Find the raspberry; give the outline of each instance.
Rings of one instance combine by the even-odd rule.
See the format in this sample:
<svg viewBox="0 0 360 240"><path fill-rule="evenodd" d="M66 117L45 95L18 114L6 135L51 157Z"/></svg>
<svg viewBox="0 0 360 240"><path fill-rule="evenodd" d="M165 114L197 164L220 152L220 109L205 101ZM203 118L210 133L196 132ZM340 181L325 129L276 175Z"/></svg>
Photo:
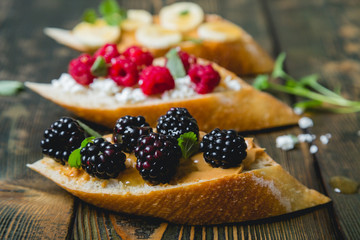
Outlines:
<svg viewBox="0 0 360 240"><path fill-rule="evenodd" d="M121 151L121 147L117 144L112 144L104 139L102 138L97 138L90 142L80 151L81 157L81 164L83 169L89 174L95 177L103 179L114 178L118 176L121 171L125 169L125 165L126 155Z"/></svg>
<svg viewBox="0 0 360 240"><path fill-rule="evenodd" d="M149 135L152 129L149 125L145 120L144 116L131 117L133 116L125 116L118 119L113 130L113 138L114 142L121 146L124 151L129 153L133 152L137 144L139 138L144 135Z"/></svg>
<svg viewBox="0 0 360 240"><path fill-rule="evenodd" d="M183 64L184 68L187 74L190 68L193 64L196 64L197 60L195 56L191 55L186 52L182 51L179 51L178 54Z"/></svg>
<svg viewBox="0 0 360 240"><path fill-rule="evenodd" d="M88 85L92 83L95 77L91 72L91 67L96 59L91 56L92 55L86 54L81 54L78 58L71 60L69 64L68 69L69 74L73 77L76 82L82 85Z"/></svg>
<svg viewBox="0 0 360 240"><path fill-rule="evenodd" d="M143 70L140 76L140 86L144 94L149 95L156 94L160 94L167 90L172 90L175 86L175 82L170 72L166 67L156 66L149 66Z"/></svg>
<svg viewBox="0 0 360 240"><path fill-rule="evenodd" d="M190 77L192 82L196 85L195 89L197 93L201 94L205 94L213 91L215 87L219 84L220 80L220 76L218 72L214 70L211 64L204 66L205 65L194 64L190 69L188 73Z"/></svg>
<svg viewBox="0 0 360 240"><path fill-rule="evenodd" d="M181 156L181 151L176 139L170 136L157 133L150 133L150 135L141 137L138 145L135 149L135 155L137 158L137 162L136 167L143 179L153 184L165 183L169 182L176 172L177 167Z"/></svg>
<svg viewBox="0 0 360 240"><path fill-rule="evenodd" d="M106 63L110 63L112 58L116 58L116 57L120 56L120 54L117 48L116 44L105 44L104 46L99 49L95 52L94 56L95 60L98 56L100 56L104 57Z"/></svg>
<svg viewBox="0 0 360 240"><path fill-rule="evenodd" d="M120 86L125 86L129 87L134 85L137 84L139 78L136 64L130 60L122 57L116 57L118 58L113 58L111 61L112 66L110 67L109 72L110 77Z"/></svg>
<svg viewBox="0 0 360 240"><path fill-rule="evenodd" d="M170 135L176 138L176 139L180 137L180 135L181 135L187 132L194 132L196 135L198 139L199 135L199 128L197 124L197 122L190 114L186 108L175 108L173 107L168 111L166 115L161 116L158 121L157 128L157 132L166 135Z"/></svg>
<svg viewBox="0 0 360 240"><path fill-rule="evenodd" d="M232 130L221 130L217 128L212 131L204 136L200 144L200 150L204 153L204 157L205 161L214 167L228 168L238 166L246 158L247 154L246 149L247 149L247 145L244 138L237 133L236 131Z"/></svg>
<svg viewBox="0 0 360 240"><path fill-rule="evenodd" d="M63 117L53 123L50 127L44 131L44 138L41 142L42 153L53 158L58 162L64 165L68 160L70 153L81 145L81 142L85 139L85 135L84 131L74 119L67 117Z"/></svg>
<svg viewBox="0 0 360 240"><path fill-rule="evenodd" d="M124 56L132 61L137 65L139 69L141 69L152 64L154 58L153 58L152 54L148 51L143 50L141 47L136 46L132 46L132 47L127 48L123 53Z"/></svg>

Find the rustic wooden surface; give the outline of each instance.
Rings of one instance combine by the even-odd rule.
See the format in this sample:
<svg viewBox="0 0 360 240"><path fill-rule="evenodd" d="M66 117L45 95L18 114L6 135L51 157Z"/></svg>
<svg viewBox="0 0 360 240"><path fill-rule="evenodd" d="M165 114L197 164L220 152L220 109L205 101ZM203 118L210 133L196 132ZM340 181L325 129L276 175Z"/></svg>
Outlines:
<svg viewBox="0 0 360 240"><path fill-rule="evenodd" d="M328 183L332 176L343 175L360 182L360 149L360 137L357 133L360 129L360 113L341 115L317 112L312 114L315 125L310 131L318 136L331 132L332 137L328 145L323 145L317 140L319 152L313 155L308 152L309 144L300 144L294 151L284 152L275 147L275 137L285 134L299 134L302 130L295 128L256 134L257 142L287 170L304 184L328 195L334 201L327 206L276 218L246 223L215 226L182 226L164 222L160 220L143 218L108 212L85 203L71 196L51 182L26 168L26 163L34 162L42 156L39 145L43 130L60 117L71 113L26 90L15 97L0 97L0 239L189 239L360 239L360 194L346 195L335 193ZM321 1L303 0L288 1L284 0L271 1L199 0L206 12L217 13L242 26L266 49L274 56L283 51L287 53L286 66L291 75L298 76L313 73L321 73L323 83L331 88L340 86L344 95L352 99L360 101L360 4L354 0L325 0ZM78 53L58 44L44 35L42 31L45 26L71 28L79 21L84 8L97 7L99 1L82 1L40 0L28 2L19 0L0 0L0 79L40 82L48 82L66 70L69 60L76 57ZM156 14L163 4L173 2L160 0L144 1L124 1L120 3L127 8L145 8ZM284 95L275 95L291 105L297 99ZM101 131L107 130L95 125L91 125Z"/></svg>

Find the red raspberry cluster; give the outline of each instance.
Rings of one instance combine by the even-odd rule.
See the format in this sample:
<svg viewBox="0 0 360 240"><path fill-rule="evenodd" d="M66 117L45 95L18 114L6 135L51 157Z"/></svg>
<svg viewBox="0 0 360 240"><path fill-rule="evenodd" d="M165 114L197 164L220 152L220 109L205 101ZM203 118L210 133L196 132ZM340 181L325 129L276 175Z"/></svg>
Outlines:
<svg viewBox="0 0 360 240"><path fill-rule="evenodd" d="M121 54L118 50L116 44L107 44L97 50L93 56L87 54L83 54L70 62L68 71L75 81L83 85L87 85L91 84L96 76L92 70L95 60L99 57L103 57L105 64L100 67L106 68L106 73L108 73L101 77L108 77L112 79L120 86L125 86L127 87L136 85L139 80L139 73L143 68L152 64L153 58L151 53L137 46L129 47L126 51Z"/></svg>
<svg viewBox="0 0 360 240"><path fill-rule="evenodd" d="M83 54L70 62L68 71L75 81L82 85L87 85L91 84L96 76L94 69L100 66L95 66L99 57L103 58L101 67L106 69L100 73L105 73L100 77L110 77L117 85L121 86L130 87L138 84L145 95L160 94L175 87L175 81L168 68L159 66L152 66L153 58L151 53L139 47L135 46L130 47L121 54L118 50L116 44L107 44L95 52L93 56L89 54ZM194 56L182 51L178 51L178 55L182 62L184 69L194 84L195 91L200 94L211 93L220 81L220 76L218 72L214 70L211 64L205 66L197 63L197 59Z"/></svg>

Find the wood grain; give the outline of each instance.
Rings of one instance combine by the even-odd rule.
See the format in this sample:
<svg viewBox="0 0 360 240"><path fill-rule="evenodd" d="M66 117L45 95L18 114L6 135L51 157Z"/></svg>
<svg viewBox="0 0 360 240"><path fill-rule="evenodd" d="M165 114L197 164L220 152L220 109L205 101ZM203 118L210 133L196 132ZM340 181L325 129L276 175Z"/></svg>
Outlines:
<svg viewBox="0 0 360 240"><path fill-rule="evenodd" d="M311 1L278 1L274 4L269 5L277 30L281 50L287 52L288 56L286 63L289 71L295 76L301 76L313 73L319 73L322 77L320 82L331 88L341 87L342 94L350 99L359 100L360 92L359 82L360 78L360 64L358 51L360 44L359 40L360 32L355 26L359 26L360 22L358 17L360 13L360 7L351 1L336 2L332 1L315 2ZM333 200L337 219L340 225L340 229L347 239L353 239L358 238L360 231L360 211L358 207L360 203L360 194L346 195L335 193L329 184L330 177L339 175L351 178L359 182L360 166L358 162L360 139L356 132L360 127L360 113L342 115L313 113L312 117L316 126L311 131L318 137L315 143L319 147L319 151L315 156L326 191ZM328 145L324 145L319 141L319 137L327 133L331 133L332 137ZM342 16L337 18L333 16Z"/></svg>

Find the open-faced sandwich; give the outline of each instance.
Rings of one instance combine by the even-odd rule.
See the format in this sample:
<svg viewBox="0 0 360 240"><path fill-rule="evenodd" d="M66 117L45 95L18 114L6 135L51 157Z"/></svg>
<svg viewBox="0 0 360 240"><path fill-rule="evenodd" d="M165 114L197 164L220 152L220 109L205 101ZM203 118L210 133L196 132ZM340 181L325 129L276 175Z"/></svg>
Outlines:
<svg viewBox="0 0 360 240"><path fill-rule="evenodd" d="M28 166L51 180L72 194L93 205L114 211L145 216L158 217L174 223L199 225L237 222L260 219L284 214L327 203L330 199L316 191L309 189L296 180L249 138L244 138L235 131L215 129L208 133L200 132L196 121L185 108L171 108L167 113L159 118L156 128L151 128L143 116L126 116L119 119L113 129L113 134L98 138L92 137L85 138L84 130L75 119L64 117L55 122L44 133L44 138L41 143L44 158Z"/></svg>
<svg viewBox="0 0 360 240"><path fill-rule="evenodd" d="M71 31L57 28L46 28L45 33L62 44L83 52L93 52L106 43L116 43L121 51L133 45L147 48L155 57L161 57L171 48L178 46L185 51L198 57L212 61L239 75L246 75L270 72L273 67L273 60L255 41L245 30L217 15L204 14L203 9L195 3L189 2L179 2L162 8L157 16L153 16L145 10L122 10L114 0L105 0L100 6L100 11L104 17L99 18L95 15L87 13L84 21L75 26Z"/></svg>
<svg viewBox="0 0 360 240"><path fill-rule="evenodd" d="M238 131L248 131L296 124L299 118L290 107L268 94L255 89L233 73L218 65L203 59L197 58L179 49L171 49L166 57L153 59L151 53L139 47L130 47L120 54L115 44L106 44L93 55L83 54L69 63L69 73L64 73L58 80L53 80L51 84L44 84L27 82L26 86L48 99L62 106L83 118L112 128L118 118L127 115L143 115L151 125L155 125L158 118L171 107L185 107L193 114L202 130L209 131L217 127L227 129L234 129Z"/></svg>

